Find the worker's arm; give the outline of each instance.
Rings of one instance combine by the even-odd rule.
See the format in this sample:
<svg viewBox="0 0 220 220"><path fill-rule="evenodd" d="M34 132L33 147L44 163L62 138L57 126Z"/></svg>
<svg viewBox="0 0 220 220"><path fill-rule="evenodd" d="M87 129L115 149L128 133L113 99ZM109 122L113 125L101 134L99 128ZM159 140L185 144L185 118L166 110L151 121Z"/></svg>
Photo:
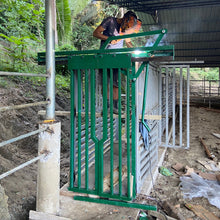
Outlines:
<svg viewBox="0 0 220 220"><path fill-rule="evenodd" d="M101 25L97 27L93 33L93 36L101 40L107 40L108 38L108 36L104 35L103 34L104 29L105 30ZM120 40L113 40L112 39L111 44L115 44L122 39L118 39Z"/></svg>
<svg viewBox="0 0 220 220"><path fill-rule="evenodd" d="M101 40L107 40L108 38L108 36L104 35L103 34L104 29L105 30L101 25L99 26L94 30L93 35L95 37Z"/></svg>

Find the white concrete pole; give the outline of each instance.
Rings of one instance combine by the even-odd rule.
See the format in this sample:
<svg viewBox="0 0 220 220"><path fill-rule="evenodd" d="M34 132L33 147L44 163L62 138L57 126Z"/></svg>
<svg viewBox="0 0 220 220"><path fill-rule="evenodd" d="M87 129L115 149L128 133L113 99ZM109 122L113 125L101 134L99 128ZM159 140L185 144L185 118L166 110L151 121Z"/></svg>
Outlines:
<svg viewBox="0 0 220 220"><path fill-rule="evenodd" d="M39 155L43 153L48 153L48 155L42 159L38 161L38 165L37 188L37 198L36 211L48 213L56 215L60 214L59 213L59 201L60 179L60 151L61 129L61 122L53 122L49 123L40 124L39 127L42 128L48 127L50 132L46 131L40 133L39 136L38 153Z"/></svg>

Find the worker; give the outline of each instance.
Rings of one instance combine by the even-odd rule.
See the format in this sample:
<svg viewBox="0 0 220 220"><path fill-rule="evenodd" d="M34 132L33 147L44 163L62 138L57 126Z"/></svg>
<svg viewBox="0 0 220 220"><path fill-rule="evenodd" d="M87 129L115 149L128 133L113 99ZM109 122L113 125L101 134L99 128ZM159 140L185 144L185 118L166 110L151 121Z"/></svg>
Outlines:
<svg viewBox="0 0 220 220"><path fill-rule="evenodd" d="M112 36L116 36L125 35L129 34L136 33L140 30L141 25L141 21L139 20L134 12L130 11L126 12L122 18L108 17L102 21L102 23L94 30L93 35L95 37L101 40L101 47L108 38ZM117 113L118 97L118 69L113 69L113 109L114 113ZM107 49L113 49L122 48L123 46L124 40L125 42L127 47L131 48L133 46L130 38L125 38L127 39L123 39L113 40L111 41L106 48Z"/></svg>

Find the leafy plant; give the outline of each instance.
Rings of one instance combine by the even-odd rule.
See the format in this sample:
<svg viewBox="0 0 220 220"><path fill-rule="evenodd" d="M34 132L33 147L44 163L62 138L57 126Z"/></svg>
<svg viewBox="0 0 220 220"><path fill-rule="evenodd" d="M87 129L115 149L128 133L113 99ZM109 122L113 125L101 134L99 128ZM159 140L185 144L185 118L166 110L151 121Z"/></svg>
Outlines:
<svg viewBox="0 0 220 220"><path fill-rule="evenodd" d="M24 64L24 62L28 62L32 58L30 52L33 47L36 46L36 41L40 46L43 42L43 30L44 12L43 1L39 0L33 0L33 5L27 0L13 1L15 0L5 0L1 2L0 19L1 23L0 28L1 33L0 36L3 42L4 53L9 57L9 60L5 62L5 59L2 59L2 66L11 66L14 71L26 71L28 70Z"/></svg>
<svg viewBox="0 0 220 220"><path fill-rule="evenodd" d="M61 40L60 44L65 43L69 43L70 39L71 29L71 12L69 4L69 0L56 0L57 16L57 24L58 38L60 42Z"/></svg>

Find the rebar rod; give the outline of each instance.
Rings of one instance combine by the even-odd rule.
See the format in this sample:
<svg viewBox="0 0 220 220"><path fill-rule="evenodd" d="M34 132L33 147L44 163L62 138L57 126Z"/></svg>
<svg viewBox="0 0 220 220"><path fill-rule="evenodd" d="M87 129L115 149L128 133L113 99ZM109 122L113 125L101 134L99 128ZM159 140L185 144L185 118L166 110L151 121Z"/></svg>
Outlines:
<svg viewBox="0 0 220 220"><path fill-rule="evenodd" d="M11 170L4 173L0 175L0 180L10 175L11 174L12 174L17 171L33 163L46 156L44 155L46 154L41 154L43 155L39 155L39 156L32 159L18 166Z"/></svg>
<svg viewBox="0 0 220 220"><path fill-rule="evenodd" d="M0 112L15 109L13 110L17 109L21 109L23 108L36 106L48 104L51 102L49 101L40 101L42 102L38 102L25 104L10 106L0 107Z"/></svg>
<svg viewBox="0 0 220 220"><path fill-rule="evenodd" d="M19 140L22 140L23 139L39 133L46 130L48 128L41 128L43 129L38 129L38 130L27 133L23 135L21 135L19 136L6 141L4 141L0 143L0 147L2 147L8 144L15 142Z"/></svg>
<svg viewBox="0 0 220 220"><path fill-rule="evenodd" d="M34 76L39 77L48 77L48 75L46 74L41 74L27 73L13 72L8 72L0 71L0 76L30 76L30 77Z"/></svg>

